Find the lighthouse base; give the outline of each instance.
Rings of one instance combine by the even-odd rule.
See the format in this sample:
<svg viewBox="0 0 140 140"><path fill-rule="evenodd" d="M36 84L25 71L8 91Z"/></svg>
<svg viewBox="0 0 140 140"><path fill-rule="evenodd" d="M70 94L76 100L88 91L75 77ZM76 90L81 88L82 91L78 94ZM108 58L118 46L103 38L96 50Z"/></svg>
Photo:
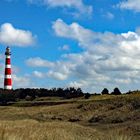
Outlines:
<svg viewBox="0 0 140 140"><path fill-rule="evenodd" d="M4 86L4 89L9 90L13 89L12 88L12 86Z"/></svg>

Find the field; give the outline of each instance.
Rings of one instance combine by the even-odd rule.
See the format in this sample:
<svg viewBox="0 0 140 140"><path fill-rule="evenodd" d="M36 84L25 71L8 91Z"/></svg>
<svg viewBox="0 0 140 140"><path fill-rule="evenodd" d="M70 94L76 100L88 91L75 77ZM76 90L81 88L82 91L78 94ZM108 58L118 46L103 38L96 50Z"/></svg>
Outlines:
<svg viewBox="0 0 140 140"><path fill-rule="evenodd" d="M140 93L134 93L136 94L112 96L114 95L100 95L92 96L88 99L81 98L73 99L68 100L56 97L52 97L38 98L33 101L20 101L14 104L7 106L0 106L0 140L140 140Z"/></svg>

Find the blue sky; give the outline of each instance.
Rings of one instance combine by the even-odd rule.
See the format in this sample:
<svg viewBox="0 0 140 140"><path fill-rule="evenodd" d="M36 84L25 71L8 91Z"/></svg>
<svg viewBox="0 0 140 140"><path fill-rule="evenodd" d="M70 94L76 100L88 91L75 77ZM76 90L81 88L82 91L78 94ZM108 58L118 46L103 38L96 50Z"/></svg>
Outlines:
<svg viewBox="0 0 140 140"><path fill-rule="evenodd" d="M5 48L8 44L11 48L12 54L13 88L30 87L43 87L47 88L58 87L67 87L71 86L80 87L85 91L92 92L100 92L105 86L111 91L114 87L118 87L123 91L138 89L140 82L140 35L140 0L61 0L1 0L0 3L0 64L1 68L0 73L1 82L0 86L3 87L4 57Z"/></svg>

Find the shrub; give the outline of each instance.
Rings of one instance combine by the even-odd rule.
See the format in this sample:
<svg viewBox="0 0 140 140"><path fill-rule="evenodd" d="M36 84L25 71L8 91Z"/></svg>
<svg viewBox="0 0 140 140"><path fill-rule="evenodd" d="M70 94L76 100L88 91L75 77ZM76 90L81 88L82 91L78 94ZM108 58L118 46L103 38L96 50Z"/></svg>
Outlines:
<svg viewBox="0 0 140 140"><path fill-rule="evenodd" d="M88 93L86 93L84 97L86 98L84 99L89 99L91 95Z"/></svg>
<svg viewBox="0 0 140 140"><path fill-rule="evenodd" d="M15 99L14 94L10 93L1 93L0 96L0 103L1 105L5 105L9 102L11 101L15 101Z"/></svg>
<svg viewBox="0 0 140 140"><path fill-rule="evenodd" d="M114 91L110 94L117 95L121 95L121 93L119 89L118 88L114 88Z"/></svg>
<svg viewBox="0 0 140 140"><path fill-rule="evenodd" d="M109 92L107 88L104 88L101 93L103 94L101 95L108 94L109 94Z"/></svg>

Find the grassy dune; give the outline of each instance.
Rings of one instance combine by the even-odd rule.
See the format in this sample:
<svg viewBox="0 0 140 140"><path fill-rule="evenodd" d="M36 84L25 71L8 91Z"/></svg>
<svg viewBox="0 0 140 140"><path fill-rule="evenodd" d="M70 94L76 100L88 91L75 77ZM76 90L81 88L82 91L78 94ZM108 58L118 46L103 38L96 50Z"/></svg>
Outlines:
<svg viewBox="0 0 140 140"><path fill-rule="evenodd" d="M77 124L75 124L68 122L47 122L43 123L43 124L36 121L30 120L22 120L18 121L2 121L0 125L0 139L3 140L131 140L134 138L123 134L118 131L111 132L111 131L106 135L100 132L95 129L89 127L85 127Z"/></svg>
<svg viewBox="0 0 140 140"><path fill-rule="evenodd" d="M140 94L134 94L132 95L110 96L93 96L87 100L81 98L68 100L56 99L40 98L35 101L31 102L21 102L17 103L12 106L0 106L0 140L134 140L140 140ZM57 104L52 103L57 101ZM28 107L23 107L26 106L28 103ZM44 103L40 105L40 102Z"/></svg>
<svg viewBox="0 0 140 140"><path fill-rule="evenodd" d="M96 136L98 136L100 135L97 131L90 128L87 128L77 124L75 124L68 122L52 122L40 123L36 121L30 120L22 120L18 121L2 121L0 125L0 134L1 138L8 140L48 140L77 140L75 139L83 140L87 139L88 140L92 139Z"/></svg>

